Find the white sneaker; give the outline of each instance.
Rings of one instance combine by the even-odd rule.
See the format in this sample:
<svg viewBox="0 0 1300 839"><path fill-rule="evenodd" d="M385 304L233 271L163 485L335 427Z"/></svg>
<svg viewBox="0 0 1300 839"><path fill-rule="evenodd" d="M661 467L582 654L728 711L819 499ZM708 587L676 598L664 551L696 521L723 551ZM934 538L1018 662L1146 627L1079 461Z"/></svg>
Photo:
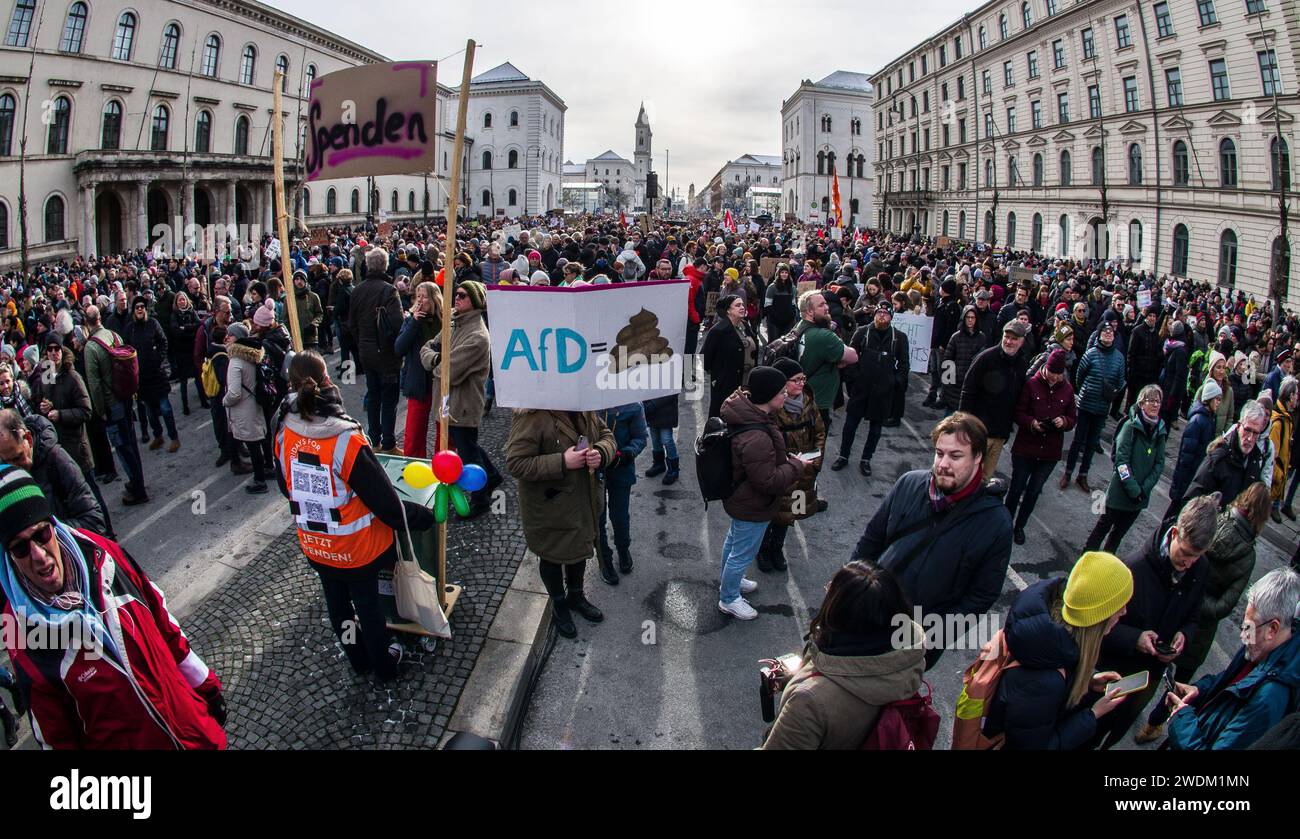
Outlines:
<svg viewBox="0 0 1300 839"><path fill-rule="evenodd" d="M719 602L718 606L719 610L736 618L742 620L751 620L757 617L758 613L743 597L739 597L734 601L730 603L725 603Z"/></svg>
<svg viewBox="0 0 1300 839"><path fill-rule="evenodd" d="M740 583L740 590L742 594L746 594L751 593L758 588L757 582L743 577Z"/></svg>

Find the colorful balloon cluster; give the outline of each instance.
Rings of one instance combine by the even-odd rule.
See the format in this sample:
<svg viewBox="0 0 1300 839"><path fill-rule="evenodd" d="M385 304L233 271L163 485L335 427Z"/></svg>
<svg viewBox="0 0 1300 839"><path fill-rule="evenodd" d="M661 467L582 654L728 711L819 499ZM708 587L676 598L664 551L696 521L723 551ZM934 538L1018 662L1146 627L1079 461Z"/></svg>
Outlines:
<svg viewBox="0 0 1300 839"><path fill-rule="evenodd" d="M488 481L484 468L475 464L464 465L458 454L447 449L434 454L431 465L421 462L410 462L403 470L402 475L407 484L419 490L437 483L434 498L434 512L436 521L441 524L447 520L449 503L461 517L470 515L470 502L467 494L482 489Z"/></svg>

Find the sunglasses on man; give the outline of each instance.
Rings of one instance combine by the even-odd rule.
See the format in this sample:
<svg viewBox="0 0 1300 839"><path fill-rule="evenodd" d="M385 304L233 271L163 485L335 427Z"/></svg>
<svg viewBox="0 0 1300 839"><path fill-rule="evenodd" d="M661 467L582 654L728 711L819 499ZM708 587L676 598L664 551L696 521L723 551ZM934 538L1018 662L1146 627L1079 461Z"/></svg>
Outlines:
<svg viewBox="0 0 1300 839"><path fill-rule="evenodd" d="M9 546L8 551L13 558L24 559L30 554L32 542L38 543L44 548L50 544L54 535L54 530L51 522L45 522L29 537L17 539Z"/></svg>

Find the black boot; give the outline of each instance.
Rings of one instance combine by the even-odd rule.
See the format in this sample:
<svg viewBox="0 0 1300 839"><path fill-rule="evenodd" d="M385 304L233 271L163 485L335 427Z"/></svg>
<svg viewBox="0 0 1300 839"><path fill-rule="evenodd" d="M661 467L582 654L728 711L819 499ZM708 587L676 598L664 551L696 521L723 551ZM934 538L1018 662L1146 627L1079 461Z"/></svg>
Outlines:
<svg viewBox="0 0 1300 839"><path fill-rule="evenodd" d="M570 590L567 596L567 607L576 612L590 622L597 623L603 620L603 612L585 598L584 593L580 590L576 591Z"/></svg>
<svg viewBox="0 0 1300 839"><path fill-rule="evenodd" d="M788 566L783 550L784 541L788 530L788 526L771 525L766 532L764 542L768 560L773 570L778 571L786 571Z"/></svg>
<svg viewBox="0 0 1300 839"><path fill-rule="evenodd" d="M551 598L553 614L553 622L559 634L566 638L576 638L577 632L566 598Z"/></svg>
<svg viewBox="0 0 1300 839"><path fill-rule="evenodd" d="M3 729L3 733L7 749L11 749L16 745L19 738L18 732L19 728L17 721L6 705L0 700L0 725Z"/></svg>
<svg viewBox="0 0 1300 839"><path fill-rule="evenodd" d="M755 564L758 570L763 573L769 573L774 570L768 554L770 547L769 540L765 538L758 551L755 558Z"/></svg>
<svg viewBox="0 0 1300 839"><path fill-rule="evenodd" d="M614 567L612 554L606 552L602 550L599 559L600 572L603 579L606 583L612 586L619 584L619 576Z"/></svg>
<svg viewBox="0 0 1300 839"><path fill-rule="evenodd" d="M680 471L679 466L680 462L679 458L669 458L667 461L667 472L663 479L663 485L669 485L673 484L679 479Z"/></svg>
<svg viewBox="0 0 1300 839"><path fill-rule="evenodd" d="M633 561L630 552L630 548L627 546L617 547L619 562L619 572L625 575L631 574L633 570Z"/></svg>
<svg viewBox="0 0 1300 839"><path fill-rule="evenodd" d="M656 477L662 474L666 471L665 460L665 454L662 452L653 452L653 465L645 472L645 477L650 478Z"/></svg>

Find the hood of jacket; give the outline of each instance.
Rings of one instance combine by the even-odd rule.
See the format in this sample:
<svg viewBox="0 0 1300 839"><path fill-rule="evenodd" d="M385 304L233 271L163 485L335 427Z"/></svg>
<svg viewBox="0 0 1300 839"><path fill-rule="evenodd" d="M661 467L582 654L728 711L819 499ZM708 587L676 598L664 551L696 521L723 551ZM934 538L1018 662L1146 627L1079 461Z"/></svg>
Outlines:
<svg viewBox="0 0 1300 839"><path fill-rule="evenodd" d="M1205 404L1198 399L1193 401L1193 405L1188 417L1188 424L1199 414L1203 414L1213 422L1214 418Z"/></svg>
<svg viewBox="0 0 1300 839"><path fill-rule="evenodd" d="M32 457L34 466L43 462L47 454L58 442L56 430L52 423L44 417L37 415L31 415L23 418L25 423L31 431L33 440L32 447Z"/></svg>
<svg viewBox="0 0 1300 839"><path fill-rule="evenodd" d="M924 633L919 625L910 621L911 634L907 645L875 655L839 655L821 650L813 642L809 643L809 660L814 669L864 703L879 706L895 701L902 695L906 695L918 689L917 666L924 655Z"/></svg>
<svg viewBox="0 0 1300 839"><path fill-rule="evenodd" d="M336 437L346 431L361 431L360 425L356 421L345 415L341 416L314 416L309 420L304 419L299 413L291 410L284 414L284 422L285 426L300 436L318 439L326 439Z"/></svg>
<svg viewBox="0 0 1300 839"><path fill-rule="evenodd" d="M1065 583L1064 578L1039 581L1023 591L1017 598L1007 616L1004 628L1008 648L1013 657L1024 667L1043 670L1063 668L1072 672L1078 661L1078 649L1065 624L1053 620L1051 613L1052 603Z"/></svg>
<svg viewBox="0 0 1300 839"><path fill-rule="evenodd" d="M742 388L725 399L719 411L719 417L729 424L768 423L774 423L772 416L762 410L749 399L749 390Z"/></svg>
<svg viewBox="0 0 1300 839"><path fill-rule="evenodd" d="M236 339L234 344L228 346L227 350L231 356L255 365L261 363L265 352L260 342L253 338Z"/></svg>

